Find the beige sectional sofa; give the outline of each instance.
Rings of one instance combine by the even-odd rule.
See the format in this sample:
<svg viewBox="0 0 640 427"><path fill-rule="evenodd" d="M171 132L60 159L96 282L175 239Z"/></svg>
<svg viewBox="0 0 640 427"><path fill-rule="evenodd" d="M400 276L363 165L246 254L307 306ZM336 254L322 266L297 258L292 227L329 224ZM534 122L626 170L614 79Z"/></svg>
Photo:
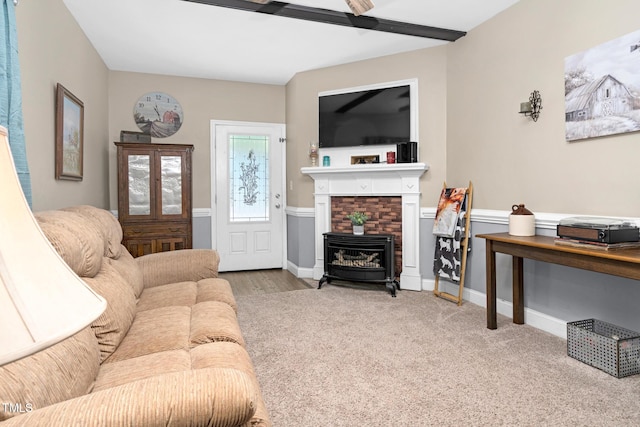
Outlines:
<svg viewBox="0 0 640 427"><path fill-rule="evenodd" d="M46 236L69 266L108 302L108 308L92 325L66 340L36 354L0 367L0 420L2 425L47 426L271 426L270 422L236 317L236 303L229 283L217 277L219 256L214 250L186 250L148 255L134 259L122 245L122 230L116 218L108 211L88 206L79 206L61 210L41 212L35 215Z"/></svg>

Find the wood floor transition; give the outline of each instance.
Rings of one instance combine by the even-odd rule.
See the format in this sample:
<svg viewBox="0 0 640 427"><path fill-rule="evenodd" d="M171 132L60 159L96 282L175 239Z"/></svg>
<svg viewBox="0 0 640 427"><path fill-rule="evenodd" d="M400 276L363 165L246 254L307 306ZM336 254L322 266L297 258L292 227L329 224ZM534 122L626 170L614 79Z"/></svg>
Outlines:
<svg viewBox="0 0 640 427"><path fill-rule="evenodd" d="M303 289L308 289L313 286L300 279L287 270L279 269L273 269L271 270L261 270L243 271L225 272L219 273L219 277L225 279L230 283L235 295L245 295L264 294L289 291Z"/></svg>

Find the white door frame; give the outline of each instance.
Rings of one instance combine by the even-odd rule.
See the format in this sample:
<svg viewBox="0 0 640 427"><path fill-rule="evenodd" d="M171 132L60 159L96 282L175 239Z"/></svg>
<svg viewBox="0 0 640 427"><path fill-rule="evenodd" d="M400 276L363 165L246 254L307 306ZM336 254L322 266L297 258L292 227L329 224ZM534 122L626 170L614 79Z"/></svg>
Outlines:
<svg viewBox="0 0 640 427"><path fill-rule="evenodd" d="M282 131L282 138L286 139L286 126L282 123L254 122L238 121L211 120L210 125L210 165L211 169L210 173L211 197L211 243L213 249L217 249L217 199L216 194L217 184L216 180L217 174L216 162L217 158L216 147L216 126L258 126L281 127ZM282 190L280 193L282 196L282 209L283 213L282 218L282 269L287 269L288 262L287 255L287 218L286 209L287 205L286 194L286 147L282 150L281 163ZM286 142L277 142L279 143L286 144Z"/></svg>

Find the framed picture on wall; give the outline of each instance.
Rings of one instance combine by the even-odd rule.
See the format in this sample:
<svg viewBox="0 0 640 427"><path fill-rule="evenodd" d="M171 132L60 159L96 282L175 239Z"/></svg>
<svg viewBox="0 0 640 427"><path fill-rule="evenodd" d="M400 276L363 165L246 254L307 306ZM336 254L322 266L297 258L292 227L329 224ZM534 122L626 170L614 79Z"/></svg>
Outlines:
<svg viewBox="0 0 640 427"><path fill-rule="evenodd" d="M84 127L84 106L82 102L62 85L58 83L56 89L56 122L55 179L75 180L79 181L83 179L83 149L84 139L83 135Z"/></svg>
<svg viewBox="0 0 640 427"><path fill-rule="evenodd" d="M572 141L640 131L640 74L638 68L640 57L640 30L626 35L565 58L565 118L566 140Z"/></svg>

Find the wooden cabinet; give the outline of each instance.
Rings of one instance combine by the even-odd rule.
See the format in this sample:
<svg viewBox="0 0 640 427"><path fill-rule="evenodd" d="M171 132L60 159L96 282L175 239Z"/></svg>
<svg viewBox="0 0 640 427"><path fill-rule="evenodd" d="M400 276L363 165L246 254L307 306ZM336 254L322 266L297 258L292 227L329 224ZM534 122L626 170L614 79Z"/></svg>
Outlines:
<svg viewBox="0 0 640 427"><path fill-rule="evenodd" d="M150 253L192 248L192 213L191 160L193 145L170 144L132 143L116 142L117 150L118 174L118 217L123 229L123 244L134 257Z"/></svg>

